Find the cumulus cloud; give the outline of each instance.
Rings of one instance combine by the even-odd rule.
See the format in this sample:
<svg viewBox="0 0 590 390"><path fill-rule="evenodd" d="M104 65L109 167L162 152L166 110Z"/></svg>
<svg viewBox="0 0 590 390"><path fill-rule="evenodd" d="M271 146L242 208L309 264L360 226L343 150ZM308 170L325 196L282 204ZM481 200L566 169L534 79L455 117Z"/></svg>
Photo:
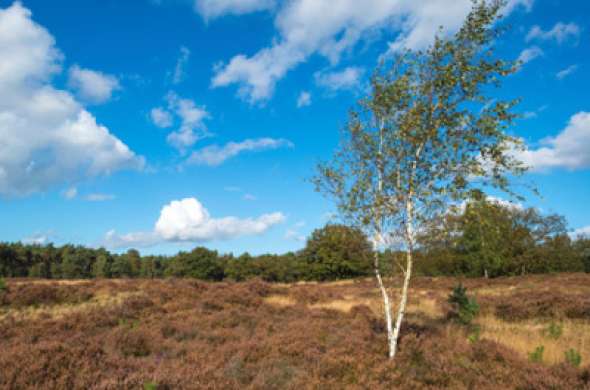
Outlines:
<svg viewBox="0 0 590 390"><path fill-rule="evenodd" d="M579 112L571 117L567 126L561 133L554 137L550 137L541 141L542 147L535 149L530 149L523 151L517 153L517 157L526 164L531 167L531 171L546 171L557 168L564 168L570 170L576 170L590 167L590 113L586 112Z"/></svg>
<svg viewBox="0 0 590 390"><path fill-rule="evenodd" d="M523 65L539 57L544 55L544 53L542 49L537 46L533 46L523 50L520 54L517 60L519 62Z"/></svg>
<svg viewBox="0 0 590 390"><path fill-rule="evenodd" d="M590 238L590 225L588 226L587 226L576 229L570 234L572 238L576 239L577 238Z"/></svg>
<svg viewBox="0 0 590 390"><path fill-rule="evenodd" d="M171 145L180 150L182 150L193 145L198 141L209 136L209 132L204 124L204 120L210 118L210 116L205 107L198 107L195 102L189 99L184 99L179 97L174 93L170 93L167 98L169 104L169 108L174 111L181 120L181 125L178 130L169 134L167 140Z"/></svg>
<svg viewBox="0 0 590 390"><path fill-rule="evenodd" d="M77 65L73 65L69 70L68 77L68 86L75 91L80 98L86 102L96 104L104 103L109 100L110 100L114 91L120 88L119 80L114 76L97 71L81 68Z"/></svg>
<svg viewBox="0 0 590 390"><path fill-rule="evenodd" d="M164 108L160 107L155 107L150 112L150 117L154 125L161 128L168 128L172 126L173 122L172 114Z"/></svg>
<svg viewBox="0 0 590 390"><path fill-rule="evenodd" d="M249 235L260 235L275 225L284 222L285 216L279 212L264 214L256 218L243 218L231 217L215 218L211 217L207 209L195 198L187 198L173 201L162 208L160 216L151 232L140 232L118 235L113 229L105 235L105 245L116 248L150 246L165 242L205 242L217 240L226 240Z"/></svg>
<svg viewBox="0 0 590 390"><path fill-rule="evenodd" d="M297 108L305 107L311 105L311 94L307 91L302 91L298 97L297 100Z"/></svg>
<svg viewBox="0 0 590 390"><path fill-rule="evenodd" d="M173 74L172 80L173 84L178 84L183 81L186 75L186 71L185 69L191 54L190 50L183 46L180 49L180 55L177 61Z"/></svg>
<svg viewBox="0 0 590 390"><path fill-rule="evenodd" d="M358 88L360 84L360 80L364 71L362 68L354 67L348 67L340 71L328 72L317 72L314 74L314 78L317 85L333 92L341 90L350 90Z"/></svg>
<svg viewBox="0 0 590 390"><path fill-rule="evenodd" d="M572 65L560 71L556 74L556 78L559 80L561 80L565 78L573 73L578 69L578 65Z"/></svg>
<svg viewBox="0 0 590 390"><path fill-rule="evenodd" d="M317 52L333 65L337 64L343 54L353 49L357 43L373 32L385 30L398 33L397 38L389 44L389 50L393 52L403 48L423 48L430 44L440 25L445 26L447 33L453 33L459 28L472 6L471 0L426 0L422 1L404 0L365 0L360 7L358 0L294 0L283 2L275 17L275 26L278 32L278 38L274 38L271 45L250 56L242 54L236 55L226 63L220 63L215 68L215 74L212 80L212 87L238 86L238 95L251 103L263 102L272 96L276 83L284 77L288 72ZM518 6L530 7L533 3L529 0L512 0L505 12L510 12Z"/></svg>
<svg viewBox="0 0 590 390"><path fill-rule="evenodd" d="M571 39L572 40L577 41L581 31L580 27L574 23L568 23L558 22L552 29L545 31L538 25L533 26L529 31L525 39L528 42L534 40L538 40L547 41L551 40L555 41L559 44L563 43Z"/></svg>
<svg viewBox="0 0 590 390"><path fill-rule="evenodd" d="M195 8L200 15L206 20L213 19L228 14L240 15L260 11L272 9L276 6L276 0L195 0Z"/></svg>
<svg viewBox="0 0 590 390"><path fill-rule="evenodd" d="M275 149L283 147L294 147L290 141L284 139L262 138L257 139L247 139L241 142L229 142L223 146L215 145L208 146L193 152L190 156L187 161L190 164L217 166L229 159L236 156L241 153L247 151L258 151Z"/></svg>
<svg viewBox="0 0 590 390"><path fill-rule="evenodd" d="M0 195L24 195L49 189L59 183L76 181L87 177L108 174L124 168L142 168L144 160L137 156L105 127L97 123L95 118L68 92L54 88L50 83L52 77L61 71L61 55L55 44L53 36L45 29L31 19L31 12L18 2L5 9L0 9L0 46L2 50L2 60L0 64Z"/></svg>
<svg viewBox="0 0 590 390"><path fill-rule="evenodd" d="M210 136L204 121L210 118L210 115L204 106L198 106L194 101L179 97L175 92L169 92L166 96L167 108L159 107L153 108L150 112L150 116L153 123L157 126L163 128L171 127L173 123L173 114L180 119L180 126L177 130L170 133L167 138L168 143L182 152L194 145L197 141Z"/></svg>
<svg viewBox="0 0 590 390"><path fill-rule="evenodd" d="M50 234L46 233L37 233L33 235L28 237L27 237L22 240L23 243L29 245L43 245L47 244L50 240Z"/></svg>

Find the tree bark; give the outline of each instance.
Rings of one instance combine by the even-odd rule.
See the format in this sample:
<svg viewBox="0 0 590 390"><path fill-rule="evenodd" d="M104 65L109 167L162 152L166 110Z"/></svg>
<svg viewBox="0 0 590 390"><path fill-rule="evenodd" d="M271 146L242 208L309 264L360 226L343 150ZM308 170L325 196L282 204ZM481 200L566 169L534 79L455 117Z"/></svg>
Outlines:
<svg viewBox="0 0 590 390"><path fill-rule="evenodd" d="M400 333L401 325L405 314L409 289L409 285L412 273L413 261L414 234L413 227L413 204L409 201L406 206L407 210L406 231L407 248L406 249L406 268L404 274L404 280L402 288L400 300L397 313L395 327L393 331L393 336L390 340L390 359L394 359L397 349Z"/></svg>
<svg viewBox="0 0 590 390"><path fill-rule="evenodd" d="M393 341L394 334L393 331L393 322L390 298L388 293L385 287L381 276L379 264L379 256L378 247L379 237L380 236L376 235L373 240L374 248L374 268L375 274L382 297L384 305L384 309L385 315L389 349L389 358L393 358L393 351L391 348Z"/></svg>

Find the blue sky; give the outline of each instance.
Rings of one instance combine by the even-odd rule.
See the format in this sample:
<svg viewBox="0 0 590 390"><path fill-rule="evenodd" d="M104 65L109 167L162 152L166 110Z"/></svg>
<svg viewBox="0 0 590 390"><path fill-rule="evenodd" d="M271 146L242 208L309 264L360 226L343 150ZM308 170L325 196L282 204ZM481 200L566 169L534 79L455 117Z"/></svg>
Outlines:
<svg viewBox="0 0 590 390"><path fill-rule="evenodd" d="M362 7L354 0L162 0L0 1L0 240L104 245L117 251L136 246L144 253L170 253L200 244L224 252L282 252L302 248L303 238L326 222L335 207L316 192L308 181L318 160L330 158L349 110L363 93L367 78L380 56L403 47L420 48L428 44L438 24L455 31L470 8L470 0L413 2L408 0L368 0ZM511 131L525 140L530 150L521 157L533 167L526 179L535 183L543 197L530 196L525 204L565 215L572 230L590 231L590 103L590 27L587 20L590 5L587 1L511 0L504 12L512 28L498 43L498 53L503 57L523 60L522 68L493 94L503 98L522 97L518 110L525 115Z"/></svg>

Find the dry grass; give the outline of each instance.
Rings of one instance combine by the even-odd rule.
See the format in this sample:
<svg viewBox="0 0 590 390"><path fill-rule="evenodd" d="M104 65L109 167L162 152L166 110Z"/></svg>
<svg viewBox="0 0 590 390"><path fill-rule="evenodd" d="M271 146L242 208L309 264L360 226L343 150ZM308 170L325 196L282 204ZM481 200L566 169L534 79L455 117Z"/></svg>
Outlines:
<svg viewBox="0 0 590 390"><path fill-rule="evenodd" d="M576 321L568 320L553 322L554 325L562 328L562 334L558 337L551 337L548 329L552 322L528 321L512 323L501 320L493 316L486 316L481 318L477 322L481 327L481 338L493 341L502 344L518 353L525 360L539 346L544 346L543 362L547 364L556 364L563 363L565 351L572 348L580 353L583 363L590 361L590 321Z"/></svg>
<svg viewBox="0 0 590 390"><path fill-rule="evenodd" d="M295 300L287 296L279 295L272 295L264 298L264 302L271 305L279 307L288 307L293 306L298 302Z"/></svg>
<svg viewBox="0 0 590 390"><path fill-rule="evenodd" d="M31 306L15 309L4 309L0 308L0 321L5 320L9 318L16 321L35 320L42 318L58 320L74 314L79 314L104 307L110 308L120 306L127 298L135 296L142 296L141 292L120 292L112 294L105 292L99 292L93 298L88 301L79 303L52 305Z"/></svg>

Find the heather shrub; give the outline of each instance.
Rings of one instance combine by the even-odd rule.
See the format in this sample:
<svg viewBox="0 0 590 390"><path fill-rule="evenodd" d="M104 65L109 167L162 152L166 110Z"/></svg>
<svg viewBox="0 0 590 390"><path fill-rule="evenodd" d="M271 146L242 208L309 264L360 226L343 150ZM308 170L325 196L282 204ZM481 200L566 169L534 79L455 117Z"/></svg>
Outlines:
<svg viewBox="0 0 590 390"><path fill-rule="evenodd" d="M579 352L572 348L572 349L567 350L565 353L565 359L567 363L575 367L579 367L581 363L581 356Z"/></svg>
<svg viewBox="0 0 590 390"><path fill-rule="evenodd" d="M116 342L121 352L124 356L131 356L140 357L147 356L151 353L151 349L148 335L143 332L136 330L131 330L129 331L125 330L120 332L116 338Z"/></svg>
<svg viewBox="0 0 590 390"><path fill-rule="evenodd" d="M529 360L532 362L536 363L540 363L543 361L544 347L543 345L537 347L534 351L529 354Z"/></svg>
<svg viewBox="0 0 590 390"><path fill-rule="evenodd" d="M448 298L448 302L453 306L452 310L449 314L449 316L464 325L470 325L479 312L480 308L475 299L467 296L466 289L460 282L453 290Z"/></svg>

